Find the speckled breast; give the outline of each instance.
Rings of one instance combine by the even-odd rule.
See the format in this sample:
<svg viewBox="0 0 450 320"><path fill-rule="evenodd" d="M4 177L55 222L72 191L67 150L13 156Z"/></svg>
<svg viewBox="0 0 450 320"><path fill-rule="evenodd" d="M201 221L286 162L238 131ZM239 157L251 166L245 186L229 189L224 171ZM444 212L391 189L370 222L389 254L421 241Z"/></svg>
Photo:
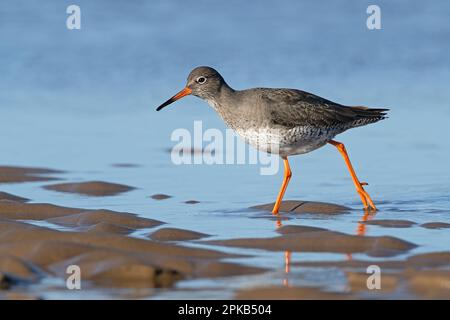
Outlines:
<svg viewBox="0 0 450 320"><path fill-rule="evenodd" d="M247 143L261 151L277 154L284 157L291 155L302 154L310 152L324 145L335 136L335 133L330 130L302 126L289 129L282 129L265 127L259 128L239 129L235 129L236 133L244 139Z"/></svg>

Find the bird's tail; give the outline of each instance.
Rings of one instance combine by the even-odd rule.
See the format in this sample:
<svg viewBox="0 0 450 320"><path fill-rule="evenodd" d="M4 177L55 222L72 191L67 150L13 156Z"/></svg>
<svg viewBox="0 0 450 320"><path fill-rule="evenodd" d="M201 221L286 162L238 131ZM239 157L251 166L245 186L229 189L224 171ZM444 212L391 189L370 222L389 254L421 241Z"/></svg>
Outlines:
<svg viewBox="0 0 450 320"><path fill-rule="evenodd" d="M361 126L379 121L387 118L387 111L389 111L389 109L381 108L370 108L362 106L354 106L356 107L351 107L352 110L355 114L355 119L352 123L352 127L356 127Z"/></svg>

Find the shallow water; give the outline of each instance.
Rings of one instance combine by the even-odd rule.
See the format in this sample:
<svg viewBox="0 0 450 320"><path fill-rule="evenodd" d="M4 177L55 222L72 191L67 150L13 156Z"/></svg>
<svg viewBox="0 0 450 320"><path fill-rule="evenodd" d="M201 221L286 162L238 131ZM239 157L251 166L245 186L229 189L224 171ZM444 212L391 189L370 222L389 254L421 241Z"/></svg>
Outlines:
<svg viewBox="0 0 450 320"><path fill-rule="evenodd" d="M103 208L130 212L167 222L171 226L210 234L216 239L276 236L276 223L263 212L247 209L255 205L275 201L282 175L260 176L258 165L174 165L167 150L176 144L169 139L173 130L179 128L192 129L194 120L203 120L203 128L226 128L213 110L196 98L188 97L157 114L154 107L182 88L189 70L196 65L211 65L219 70L235 89L260 86L300 88L348 105L362 105L391 108L389 119L367 127L355 129L338 136L337 140L345 143L360 179L371 183L366 189L378 205L377 219L404 219L418 223L410 228L388 228L372 225L366 227L366 235L391 235L419 245L407 254L450 250L450 234L445 229L431 230L417 226L423 223L437 221L450 223L450 171L449 160L450 80L450 29L447 22L450 4L444 1L429 3L418 1L378 1L382 11L382 30L370 31L365 26L367 1L345 2L284 1L275 6L269 1L256 5L239 1L217 2L211 7L206 0L193 3L78 1L82 11L82 30L70 31L65 28L65 2L47 1L42 4L8 0L0 7L0 73L1 165L38 166L66 170L59 177L71 182L97 180L127 184L138 189L117 196L96 198L54 192L39 187L48 183L3 184L1 190L42 202L85 208ZM282 223L324 227L332 230L355 234L364 213L341 158L334 148L326 146L310 154L291 158L293 177L284 199L332 202L352 207L351 213L340 215L300 215ZM235 289L258 285L281 284L284 278L284 252L268 252L261 250L220 248L224 250L251 255L234 261L273 269L270 274L230 279L203 279L182 281L173 290L157 290L151 293L151 298L231 298ZM293 268L290 276L301 284L321 285L337 291L346 291L343 277L325 270ZM344 260L346 255L322 253L293 253L292 261ZM47 298L72 295L64 291L46 289ZM174 196L161 202L148 197L156 193L165 193ZM112 167L117 163L132 163L137 167ZM187 205L183 201L200 200L199 204ZM103 297L100 291L91 293L92 297ZM363 254L352 258L370 259Z"/></svg>

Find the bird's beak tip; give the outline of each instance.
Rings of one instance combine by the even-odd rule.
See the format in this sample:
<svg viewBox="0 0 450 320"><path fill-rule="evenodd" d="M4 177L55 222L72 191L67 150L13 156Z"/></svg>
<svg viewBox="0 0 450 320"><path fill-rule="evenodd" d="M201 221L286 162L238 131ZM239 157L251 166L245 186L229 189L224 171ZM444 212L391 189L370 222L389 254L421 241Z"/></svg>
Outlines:
<svg viewBox="0 0 450 320"><path fill-rule="evenodd" d="M190 88L186 87L185 88L169 99L158 107L157 106L156 111L159 111L170 104L180 99L185 96L189 95L193 92L192 91Z"/></svg>

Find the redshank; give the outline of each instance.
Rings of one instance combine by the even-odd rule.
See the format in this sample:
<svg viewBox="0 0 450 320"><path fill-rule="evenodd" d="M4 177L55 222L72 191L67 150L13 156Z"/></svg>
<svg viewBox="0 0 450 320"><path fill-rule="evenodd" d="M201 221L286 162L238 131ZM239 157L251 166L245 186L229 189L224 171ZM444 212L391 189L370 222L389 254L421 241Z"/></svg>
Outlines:
<svg viewBox="0 0 450 320"><path fill-rule="evenodd" d="M293 89L263 88L256 88L244 90L233 90L216 70L210 67L201 66L194 69L189 74L185 88L158 107L158 111L177 100L188 95L194 95L206 101L220 115L224 122L248 143L258 149L266 152L278 154L284 160L284 178L278 195L272 211L273 214L278 214L281 202L292 175L288 160L288 156L307 153L328 144L335 146L342 156L349 171L357 192L361 199L365 209L376 210L376 206L364 188L365 182L360 182L351 163L344 144L332 139L337 135L349 129L373 123L386 118L386 112L390 109L372 108L357 106L345 106L304 91Z"/></svg>

